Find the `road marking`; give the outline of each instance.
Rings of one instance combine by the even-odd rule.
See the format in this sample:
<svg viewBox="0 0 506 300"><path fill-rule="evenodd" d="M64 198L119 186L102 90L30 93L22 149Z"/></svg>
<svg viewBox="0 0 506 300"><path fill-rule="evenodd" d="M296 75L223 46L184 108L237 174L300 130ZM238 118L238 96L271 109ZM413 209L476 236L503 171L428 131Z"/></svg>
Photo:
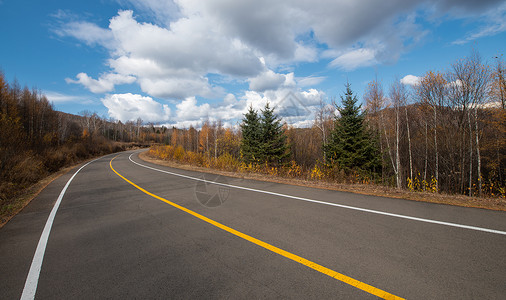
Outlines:
<svg viewBox="0 0 506 300"><path fill-rule="evenodd" d="M244 190L261 193L287 198L314 203L332 206L348 209L365 212L382 215L411 220L447 226L472 230L497 234L506 235L506 232L498 230L466 225L448 222L415 217L398 214L351 206L327 202L306 198L273 192L238 186L218 182L210 181L203 179L180 174L162 170L147 166L134 161L131 157L134 153L129 156L130 161L142 167L156 171L193 180L207 182L205 183L224 186L232 188Z"/></svg>
<svg viewBox="0 0 506 300"><path fill-rule="evenodd" d="M222 224L168 200L152 193L144 189L131 181L116 171L112 166L112 162L117 156L110 160L110 167L114 173L133 186L146 194L170 205L223 230L246 240L259 246L292 260L340 281L383 299L404 299L377 288L347 276L313 262L267 243Z"/></svg>
<svg viewBox="0 0 506 300"><path fill-rule="evenodd" d="M48 240L55 216L58 209L68 187L77 174L85 167L91 163L101 158L99 158L87 163L78 169L68 181L64 187L59 195L56 202L53 207L47 220L37 246L27 278L24 287L21 297L22 300L34 299L36 292L41 269L46 248Z"/></svg>

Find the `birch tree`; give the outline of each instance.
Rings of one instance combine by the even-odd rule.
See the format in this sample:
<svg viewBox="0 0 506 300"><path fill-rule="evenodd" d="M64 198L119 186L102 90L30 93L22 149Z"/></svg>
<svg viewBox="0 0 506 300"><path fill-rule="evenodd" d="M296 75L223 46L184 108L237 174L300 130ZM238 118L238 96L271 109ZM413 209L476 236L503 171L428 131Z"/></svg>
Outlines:
<svg viewBox="0 0 506 300"><path fill-rule="evenodd" d="M438 125L438 115L437 113L440 108L444 106L446 100L447 90L447 82L442 73L430 71L425 74L416 88L417 94L423 104L430 106L433 111L433 126L434 138L435 160L435 170L436 190L439 190L439 162L438 139L437 129Z"/></svg>

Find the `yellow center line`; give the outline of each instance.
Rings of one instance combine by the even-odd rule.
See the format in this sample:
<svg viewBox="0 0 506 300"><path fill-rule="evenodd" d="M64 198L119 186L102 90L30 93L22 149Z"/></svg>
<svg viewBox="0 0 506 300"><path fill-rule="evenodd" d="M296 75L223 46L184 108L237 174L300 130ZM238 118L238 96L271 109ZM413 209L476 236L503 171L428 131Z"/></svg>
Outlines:
<svg viewBox="0 0 506 300"><path fill-rule="evenodd" d="M320 265L272 245L250 236L213 220L159 196L152 193L144 189L123 176L114 169L112 165L112 162L117 156L110 160L110 167L117 175L130 184L144 193L166 203L191 215L223 230L246 240L257 245L308 267L354 287L383 299L404 299L372 286L350 277Z"/></svg>

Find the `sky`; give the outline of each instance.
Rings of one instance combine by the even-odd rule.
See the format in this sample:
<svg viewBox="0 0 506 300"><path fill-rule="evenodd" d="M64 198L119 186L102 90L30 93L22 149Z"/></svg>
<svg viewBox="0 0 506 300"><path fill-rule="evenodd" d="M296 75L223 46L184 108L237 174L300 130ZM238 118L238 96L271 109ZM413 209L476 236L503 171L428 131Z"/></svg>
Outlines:
<svg viewBox="0 0 506 300"><path fill-rule="evenodd" d="M100 116L124 122L140 118L145 122L183 127L198 127L206 120L212 122L220 120L227 126L237 126L248 108L262 109L268 101L285 123L296 126L310 126L320 102L340 101L348 81L360 102L369 81L378 79L387 93L389 85L398 80L411 87L429 70L446 70L451 63L470 54L473 48L490 64L506 51L506 1L486 0L391 0L387 1L365 0L250 0L185 0L167 1L145 0L28 1L24 0L0 0L0 69L10 83L16 79L20 85L41 90L59 111L76 114L86 111L95 112Z"/></svg>

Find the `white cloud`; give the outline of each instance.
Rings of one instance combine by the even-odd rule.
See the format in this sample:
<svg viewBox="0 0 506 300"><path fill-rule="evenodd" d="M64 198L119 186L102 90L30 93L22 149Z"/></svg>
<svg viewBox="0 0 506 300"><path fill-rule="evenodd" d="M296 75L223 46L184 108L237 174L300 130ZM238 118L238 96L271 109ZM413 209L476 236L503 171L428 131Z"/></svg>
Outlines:
<svg viewBox="0 0 506 300"><path fill-rule="evenodd" d="M72 102L76 102L81 101L81 97L70 95L63 94L58 92L50 91L44 91L43 93L49 101L55 103Z"/></svg>
<svg viewBox="0 0 506 300"><path fill-rule="evenodd" d="M76 20L76 16L60 9L54 16L61 24L57 27L52 28L53 33L61 37L69 36L80 40L89 46L95 46L99 45L110 49L114 49L114 38L112 32L93 23L81 20Z"/></svg>
<svg viewBox="0 0 506 300"><path fill-rule="evenodd" d="M421 79L422 78L417 76L411 75L406 75L399 81L403 84L406 85L415 86L419 84Z"/></svg>
<svg viewBox="0 0 506 300"><path fill-rule="evenodd" d="M89 45L101 45L110 50L109 65L112 73L136 77L143 91L156 97L171 99L195 96L210 97L221 97L226 93L208 81L207 76L212 73L239 78L250 77L252 88L258 91L277 88L282 82L281 74L265 73L266 66L272 70L280 64L290 64L300 62L314 62L318 60L317 43L324 43L341 51L368 37L377 31L378 24L390 24L393 17L400 11L399 7L406 7L401 0L374 10L368 5L357 5L346 2L318 2L309 4L304 1L269 1L265 0L232 2L216 0L205 1L181 0L174 4L151 1L129 0L137 9L155 18L156 24L142 23L136 20L132 10L120 11L110 21L109 28L101 28L90 22L72 19L55 30L60 36L69 36L77 38ZM343 54L335 59L333 64L348 70L354 68L371 65L379 62L375 57L377 53L367 48ZM80 82L97 93L112 91L110 82L93 81L88 75L81 75ZM270 82L264 81L268 75L274 80ZM260 57L265 57L266 65L260 61ZM370 14L379 17L371 21Z"/></svg>
<svg viewBox="0 0 506 300"><path fill-rule="evenodd" d="M201 17L184 18L171 23L170 29L164 28L151 24L139 23L134 19L132 11L123 11L111 20L110 27L119 46L116 51L120 56L109 61L111 67L117 72L137 76L143 91L158 97L169 98L181 98L198 95L205 97L211 97L223 94L220 89L212 86L205 77L209 73L213 73L236 76L244 76L255 75L263 68L261 62L251 49L245 47L239 40L224 36L212 30L208 21Z"/></svg>
<svg viewBox="0 0 506 300"><path fill-rule="evenodd" d="M325 80L327 78L323 76L307 76L309 77L296 78L297 84L300 87L314 86L319 84Z"/></svg>
<svg viewBox="0 0 506 300"><path fill-rule="evenodd" d="M168 121L171 113L170 108L165 104L161 104L157 102L150 97L146 97L136 94L127 93L125 94L118 94L106 95L101 101L108 109L109 116L115 119L125 122L129 120L135 120L140 117L144 122L151 122Z"/></svg>
<svg viewBox="0 0 506 300"><path fill-rule="evenodd" d="M282 118L282 122L286 122L289 124L299 126L311 124L314 118L314 114L320 102L325 96L324 92L314 89L304 90L299 90L293 87L282 87L276 90L270 90L263 92L259 92L248 90L243 93L238 100L233 94L227 94L222 102L217 104L201 103L200 105L195 97L188 97L176 105L176 109L171 119L170 125L187 128L191 125L197 127L205 121L208 120L212 122L220 120L231 125L241 121L249 106L259 111L263 109L268 101L271 107L275 108L275 112Z"/></svg>
<svg viewBox="0 0 506 300"><path fill-rule="evenodd" d="M183 125L187 127L191 124L196 126L206 120L212 121L216 121L220 120L225 121L237 120L241 119L246 109L246 101L242 100L237 100L234 95L228 93L223 102L216 105L211 105L208 103L198 104L196 97L188 97L178 104L176 106L176 111L173 120L174 124Z"/></svg>
<svg viewBox="0 0 506 300"><path fill-rule="evenodd" d="M362 67L369 66L373 65L377 63L375 56L376 51L372 49L367 49L361 48L357 49L351 50L339 56L333 60L330 64L330 66L340 68L346 71L350 71Z"/></svg>
<svg viewBox="0 0 506 300"><path fill-rule="evenodd" d="M321 100L325 97L325 93L319 90L314 89L310 89L307 91L302 91L301 94L303 98L305 101L306 106L314 106L319 105Z"/></svg>
<svg viewBox="0 0 506 300"><path fill-rule="evenodd" d="M466 36L453 42L453 44L460 45L465 44L480 38L484 37L493 36L502 32L506 31L506 3L498 7L493 9L483 14L481 18L484 25L480 27L476 30L466 34Z"/></svg>
<svg viewBox="0 0 506 300"><path fill-rule="evenodd" d="M306 91L294 88L283 87L277 90L270 90L263 93L252 91L246 91L241 98L245 103L242 113L250 106L259 111L263 109L268 101L270 106L274 108L276 113L281 117L283 122L286 122L291 125L297 126L308 123L309 119L311 123L314 118L314 114L321 100L325 98L325 93L315 89L310 89Z"/></svg>
<svg viewBox="0 0 506 300"><path fill-rule="evenodd" d="M94 79L90 77L85 73L80 73L76 75L77 80L73 80L69 78L65 79L67 83L81 84L89 90L94 93L101 93L110 92L114 90L115 85L124 84L128 84L133 83L136 79L135 77L126 75L112 73L106 74L102 74L98 80Z"/></svg>
<svg viewBox="0 0 506 300"><path fill-rule="evenodd" d="M235 96L236 95L234 95L230 93L226 95L223 101L224 104L226 105L230 104L234 104L237 100Z"/></svg>
<svg viewBox="0 0 506 300"><path fill-rule="evenodd" d="M261 74L254 78L249 79L250 84L249 85L250 90L259 92L263 92L267 90L275 90L285 83L286 79L287 81L286 75L282 74L275 73L271 70L267 70L267 71Z"/></svg>
<svg viewBox="0 0 506 300"><path fill-rule="evenodd" d="M180 103L176 105L177 109L176 115L179 120L190 120L188 121L200 120L200 118L208 116L210 110L210 106L208 103L198 106L197 101L195 97L188 97Z"/></svg>

